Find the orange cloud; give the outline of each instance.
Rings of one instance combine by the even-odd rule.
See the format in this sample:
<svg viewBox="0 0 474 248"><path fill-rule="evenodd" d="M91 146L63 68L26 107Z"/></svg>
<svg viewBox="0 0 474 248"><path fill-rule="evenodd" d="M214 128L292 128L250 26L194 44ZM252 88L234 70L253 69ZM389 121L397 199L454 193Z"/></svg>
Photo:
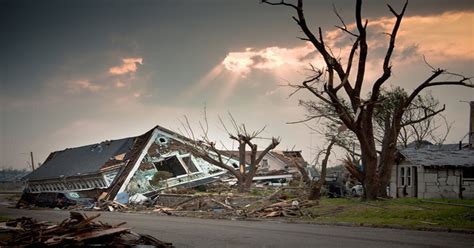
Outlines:
<svg viewBox="0 0 474 248"><path fill-rule="evenodd" d="M143 65L143 58L125 58L123 59L122 60L122 64L118 66L114 67L112 67L109 69L109 73L113 75L121 75L135 72L137 69L137 63L141 65L142 63Z"/></svg>
<svg viewBox="0 0 474 248"><path fill-rule="evenodd" d="M99 90L105 89L101 86L96 84L91 83L90 80L86 79L81 79L79 80L73 81L68 84L68 88L67 92L71 93L75 93L83 91L96 92L101 91Z"/></svg>
<svg viewBox="0 0 474 248"><path fill-rule="evenodd" d="M474 12L449 12L436 16L416 16L405 18L400 31L399 42L404 45L418 44L420 53L425 55L429 58L437 61L440 60L442 61L452 59L474 59Z"/></svg>
<svg viewBox="0 0 474 248"><path fill-rule="evenodd" d="M456 59L474 60L474 37L473 33L474 12L447 12L439 15L427 16L417 16L405 17L398 34L395 53L392 62L396 63L408 61L414 57L420 57L424 55L431 61L444 61ZM306 45L290 48L272 46L258 50L246 47L245 51L228 53L222 63L227 70L244 78L253 70L262 70L271 72L280 76L298 68L307 67L309 62L319 66L323 65L321 60L312 54L315 48L309 43L304 44ZM369 62L374 65L367 65L375 70L385 54L388 38L386 34L393 28L394 18L388 17L383 17L379 19L369 21L369 28L368 44L370 49L369 54ZM325 33L326 44L332 49L336 57L346 58L353 43L347 35L338 29L334 29ZM355 24L349 24L348 29L355 30Z"/></svg>
<svg viewBox="0 0 474 248"><path fill-rule="evenodd" d="M395 60L399 62L409 60L414 56L420 57L424 55L431 61L447 61L455 59L469 60L474 59L474 12L447 12L439 15L429 16L410 16L404 18L397 36L395 54ZM368 55L372 55L372 59L383 58L389 37L385 34L391 32L396 18L389 17L384 17L379 19L369 21L368 30L369 34L368 43L370 50ZM345 56L350 51L350 44L348 44L347 35L339 30L334 30L326 33L326 39L332 48L336 48L343 49ZM355 24L350 24L348 28L355 31Z"/></svg>

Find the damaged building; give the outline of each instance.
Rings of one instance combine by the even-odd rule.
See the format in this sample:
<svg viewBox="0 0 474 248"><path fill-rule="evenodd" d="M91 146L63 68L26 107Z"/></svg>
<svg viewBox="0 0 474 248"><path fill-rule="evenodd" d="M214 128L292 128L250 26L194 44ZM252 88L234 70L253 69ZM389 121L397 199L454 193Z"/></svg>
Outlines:
<svg viewBox="0 0 474 248"><path fill-rule="evenodd" d="M273 174L277 172L293 174L299 172L293 164L293 163L297 162L306 165L306 162L302 156L301 151L290 151L272 150L265 154L262 160L259 165L258 174L262 174L271 173ZM223 153L233 158L239 158L239 151L231 150L229 151L223 151ZM246 151L246 161L250 161L251 151ZM263 151L257 151L256 156L259 157Z"/></svg>
<svg viewBox="0 0 474 248"><path fill-rule="evenodd" d="M456 144L448 144L446 145L429 145L419 148L411 147L399 150L399 157L392 171L390 185L390 196L397 198L411 197L418 198L447 198L474 199L474 149Z"/></svg>
<svg viewBox="0 0 474 248"><path fill-rule="evenodd" d="M24 192L29 193L60 192L80 192L89 197L113 200L122 195L130 196L138 193L145 194L169 187L190 187L215 181L227 172L186 151L183 144L192 141L185 137L162 127L157 126L144 134L136 137L105 141L97 144L89 145L53 152L48 156L43 165L25 177L27 184ZM166 171L171 177L163 180L158 184L152 185L150 181L157 171Z"/></svg>

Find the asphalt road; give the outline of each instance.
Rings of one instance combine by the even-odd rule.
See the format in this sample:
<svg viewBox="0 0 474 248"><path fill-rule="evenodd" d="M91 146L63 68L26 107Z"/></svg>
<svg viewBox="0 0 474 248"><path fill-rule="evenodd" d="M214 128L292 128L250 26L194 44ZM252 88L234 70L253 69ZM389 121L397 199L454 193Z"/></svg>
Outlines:
<svg viewBox="0 0 474 248"><path fill-rule="evenodd" d="M131 227L135 232L150 234L163 241L171 242L177 247L289 247L293 248L300 247L424 247L474 247L474 235L468 234L403 230L378 228L334 226L326 225L282 223L269 221L243 221L206 219L165 216L158 216L153 214L133 213L101 212L99 220L113 224L117 224L124 221L128 223L124 226ZM60 221L69 216L68 211L58 210L25 210L8 208L0 205L0 214L13 217L29 216L39 220ZM86 214L90 216L98 212L87 211Z"/></svg>

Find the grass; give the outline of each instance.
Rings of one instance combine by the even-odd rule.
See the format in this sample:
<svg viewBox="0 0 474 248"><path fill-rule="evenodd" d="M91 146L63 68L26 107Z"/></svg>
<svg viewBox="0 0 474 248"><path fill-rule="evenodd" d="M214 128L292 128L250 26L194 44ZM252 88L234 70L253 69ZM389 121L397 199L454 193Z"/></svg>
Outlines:
<svg viewBox="0 0 474 248"><path fill-rule="evenodd" d="M312 220L318 222L345 222L357 224L369 224L378 226L393 225L415 228L438 228L461 229L470 229L474 230L474 208L426 203L416 199L399 199L375 201L363 202L356 199L329 199L325 198L320 200L320 205L309 210L313 217ZM434 201L470 205L474 205L474 200L430 199Z"/></svg>
<svg viewBox="0 0 474 248"><path fill-rule="evenodd" d="M5 222L9 220L11 218L9 218L5 216L1 216L0 214L0 222Z"/></svg>

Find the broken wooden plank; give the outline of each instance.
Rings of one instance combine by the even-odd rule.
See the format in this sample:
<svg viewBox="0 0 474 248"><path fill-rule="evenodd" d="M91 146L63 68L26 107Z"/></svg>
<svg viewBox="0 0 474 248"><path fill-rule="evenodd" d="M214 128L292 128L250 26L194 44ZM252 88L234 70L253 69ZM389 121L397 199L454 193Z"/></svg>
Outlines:
<svg viewBox="0 0 474 248"><path fill-rule="evenodd" d="M82 241L89 239L97 238L98 237L121 233L129 231L129 228L123 227L116 227L118 228L113 228L100 230L96 230L84 233L74 236L74 240L79 241L79 242Z"/></svg>
<svg viewBox="0 0 474 248"><path fill-rule="evenodd" d="M224 203L211 198L210 200L213 202L214 202L224 207L225 208L232 210L234 209L233 207L229 205Z"/></svg>

